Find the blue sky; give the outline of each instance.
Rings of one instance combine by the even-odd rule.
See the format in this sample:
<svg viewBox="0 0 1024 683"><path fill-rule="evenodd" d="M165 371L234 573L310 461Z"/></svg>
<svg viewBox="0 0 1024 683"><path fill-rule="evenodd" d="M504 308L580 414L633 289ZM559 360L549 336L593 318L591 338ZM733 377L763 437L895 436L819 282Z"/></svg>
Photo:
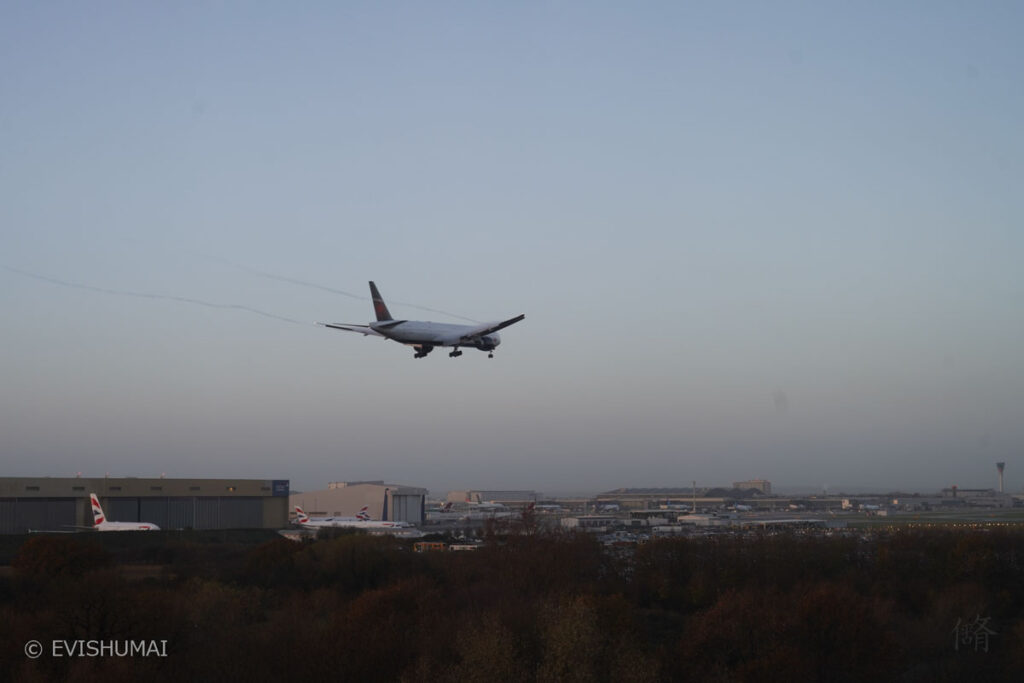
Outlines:
<svg viewBox="0 0 1024 683"><path fill-rule="evenodd" d="M6 475L240 476L292 479L294 488L314 489L326 481L382 478L440 490L463 487L598 490L622 486L718 485L759 476L784 485L933 489L993 485L996 461L1005 460L1008 486L1021 489L1024 446L1024 197L1024 54L1018 35L1024 12L1018 3L432 3L106 3L8 3L0 9L0 313L5 321L0 357L0 460ZM312 321L366 322L371 314L365 283L375 279L396 316L447 321L499 319L525 313L491 361L478 352L416 360L399 345L314 327Z"/></svg>

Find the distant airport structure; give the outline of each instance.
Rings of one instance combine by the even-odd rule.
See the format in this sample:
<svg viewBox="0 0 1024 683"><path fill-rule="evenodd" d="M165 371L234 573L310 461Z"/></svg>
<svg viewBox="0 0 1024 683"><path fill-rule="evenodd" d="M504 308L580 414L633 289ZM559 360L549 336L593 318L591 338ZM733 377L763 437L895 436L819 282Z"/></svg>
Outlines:
<svg viewBox="0 0 1024 683"><path fill-rule="evenodd" d="M126 478L102 477L0 477L0 534L15 534L33 531L63 531L92 528L95 524L89 493L95 493L109 518L123 522L151 522L164 530L197 529L281 528L287 526L289 480Z"/></svg>
<svg viewBox="0 0 1024 683"><path fill-rule="evenodd" d="M448 492L446 499L448 502L457 503L461 502L475 504L491 502L498 503L506 503L523 505L537 502L539 497L536 491L530 490L456 490Z"/></svg>
<svg viewBox="0 0 1024 683"><path fill-rule="evenodd" d="M771 482L763 479L754 479L754 480L735 482L733 484L733 488L742 490L755 489L766 495L772 495L772 489Z"/></svg>
<svg viewBox="0 0 1024 683"><path fill-rule="evenodd" d="M754 480L747 482L736 482L732 488L665 487L651 488L620 488L598 494L595 499L598 507L606 507L612 505L628 510L649 509L664 506L673 508L716 507L732 505L738 500L749 500L770 497L771 483L766 480Z"/></svg>
<svg viewBox="0 0 1024 683"><path fill-rule="evenodd" d="M310 517L331 517L354 516L365 506L370 520L387 521L402 521L417 525L422 524L425 518L425 504L427 489L396 484L390 484L378 481L330 482L327 489L290 494L289 510L299 505Z"/></svg>
<svg viewBox="0 0 1024 683"><path fill-rule="evenodd" d="M948 488L944 488L940 493L941 498L976 506L991 507L1009 507L1013 505L1013 496L991 489L976 489L962 488L954 485Z"/></svg>

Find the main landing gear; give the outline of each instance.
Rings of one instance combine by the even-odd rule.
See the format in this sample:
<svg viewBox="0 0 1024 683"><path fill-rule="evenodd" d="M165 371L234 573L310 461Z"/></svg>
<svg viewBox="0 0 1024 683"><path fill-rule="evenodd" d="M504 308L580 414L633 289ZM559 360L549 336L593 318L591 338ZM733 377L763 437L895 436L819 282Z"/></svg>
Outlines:
<svg viewBox="0 0 1024 683"><path fill-rule="evenodd" d="M414 346L415 351L414 358L425 358L435 347L431 345L421 345L419 346ZM463 351L456 347L449 353L449 357L455 358L463 355ZM480 349L483 350L488 350L488 358L494 358L493 349Z"/></svg>

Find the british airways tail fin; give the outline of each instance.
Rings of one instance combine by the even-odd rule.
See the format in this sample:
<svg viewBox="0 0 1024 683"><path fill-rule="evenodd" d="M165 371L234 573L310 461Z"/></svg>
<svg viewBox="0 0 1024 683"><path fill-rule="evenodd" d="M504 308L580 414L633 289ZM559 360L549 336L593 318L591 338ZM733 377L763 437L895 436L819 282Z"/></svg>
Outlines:
<svg viewBox="0 0 1024 683"><path fill-rule="evenodd" d="M295 506L296 514L296 521L300 524L304 524L309 522L309 518L304 512L301 507L297 505Z"/></svg>
<svg viewBox="0 0 1024 683"><path fill-rule="evenodd" d="M104 513L97 497L93 492L90 496L91 505L94 518L94 525L98 526L106 522Z"/></svg>
<svg viewBox="0 0 1024 683"><path fill-rule="evenodd" d="M369 283L374 309L378 321L389 321L393 319L376 286L372 280Z"/></svg>

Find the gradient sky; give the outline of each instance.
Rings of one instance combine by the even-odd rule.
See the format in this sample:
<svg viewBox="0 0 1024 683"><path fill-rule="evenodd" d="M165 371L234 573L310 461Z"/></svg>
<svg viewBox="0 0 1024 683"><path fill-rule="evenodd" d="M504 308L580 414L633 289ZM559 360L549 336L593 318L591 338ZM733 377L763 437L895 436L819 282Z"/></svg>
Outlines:
<svg viewBox="0 0 1024 683"><path fill-rule="evenodd" d="M431 488L532 488L544 491L593 491L619 487L719 485L759 476L784 486L910 489L995 486L995 461L1006 461L1007 489L1018 492L1024 479L1024 184L1024 6L1017 2L699 3L657 2L217 3L53 2L0 4L0 461L3 475L289 478L294 489L318 489L331 480L383 479ZM527 320L506 330L493 361L474 349L453 360L442 349L420 361L398 344L315 327L312 321L365 322L372 316L365 282L374 279L397 317L443 321L496 320L525 312Z"/></svg>

